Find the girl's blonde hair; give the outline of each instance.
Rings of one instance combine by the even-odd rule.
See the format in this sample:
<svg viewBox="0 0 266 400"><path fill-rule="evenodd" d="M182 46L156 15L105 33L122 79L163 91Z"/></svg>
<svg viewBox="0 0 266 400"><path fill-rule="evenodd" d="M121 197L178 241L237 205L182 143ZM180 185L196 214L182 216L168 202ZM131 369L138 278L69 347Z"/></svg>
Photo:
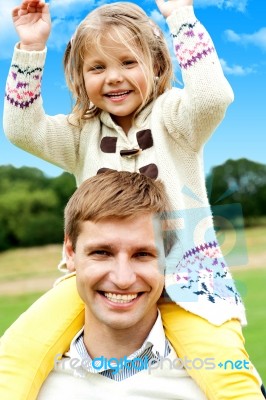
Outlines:
<svg viewBox="0 0 266 400"><path fill-rule="evenodd" d="M73 37L67 46L64 57L64 67L67 84L75 99L75 104L73 110L73 114L79 121L93 117L99 114L101 110L92 103L88 97L85 86L83 76L83 70L84 58L87 52L93 47L105 54L101 41L108 36L114 40L118 40L131 51L141 67L146 79L147 87L147 94L142 98L142 103L135 113L135 116L150 102L170 88L173 76L171 58L165 39L159 27L151 20L148 17L142 9L133 3L112 3L98 8L91 12L81 23L78 27Z"/></svg>

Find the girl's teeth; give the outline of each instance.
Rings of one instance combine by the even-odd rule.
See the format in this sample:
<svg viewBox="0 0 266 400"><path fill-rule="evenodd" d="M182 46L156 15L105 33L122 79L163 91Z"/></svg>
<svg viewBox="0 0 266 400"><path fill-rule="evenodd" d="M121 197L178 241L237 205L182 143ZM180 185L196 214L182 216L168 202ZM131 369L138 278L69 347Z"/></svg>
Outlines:
<svg viewBox="0 0 266 400"><path fill-rule="evenodd" d="M107 95L110 97L120 97L125 95L129 93L129 91L125 92L117 93L111 93Z"/></svg>
<svg viewBox="0 0 266 400"><path fill-rule="evenodd" d="M130 294L124 295L120 294L108 293L104 293L104 296L109 300L116 303L126 303L130 302L136 298L137 296L137 294Z"/></svg>

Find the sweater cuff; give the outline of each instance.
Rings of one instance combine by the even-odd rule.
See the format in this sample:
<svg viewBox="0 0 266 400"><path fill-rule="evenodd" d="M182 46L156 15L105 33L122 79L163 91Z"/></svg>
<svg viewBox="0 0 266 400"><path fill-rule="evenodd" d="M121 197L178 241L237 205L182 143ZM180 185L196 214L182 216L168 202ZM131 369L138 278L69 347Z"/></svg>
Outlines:
<svg viewBox="0 0 266 400"><path fill-rule="evenodd" d="M18 48L19 43L18 42L15 46L12 61L12 65L14 64L18 64L19 66L28 67L28 66L35 67L43 67L45 61L47 50L47 48L41 51L30 51L22 50Z"/></svg>
<svg viewBox="0 0 266 400"><path fill-rule="evenodd" d="M191 23L195 23L195 20L197 20L196 15L195 17L193 6L183 6L178 9L174 10L171 14L166 20L167 23L171 32L171 33L176 34L179 28L184 24Z"/></svg>

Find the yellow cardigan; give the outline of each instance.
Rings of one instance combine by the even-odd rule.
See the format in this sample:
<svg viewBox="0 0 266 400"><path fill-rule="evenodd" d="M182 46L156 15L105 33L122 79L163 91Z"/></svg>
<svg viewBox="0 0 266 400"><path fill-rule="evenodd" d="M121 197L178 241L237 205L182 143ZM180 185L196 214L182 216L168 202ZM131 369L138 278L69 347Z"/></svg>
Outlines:
<svg viewBox="0 0 266 400"><path fill-rule="evenodd" d="M56 354L62 354L68 350L71 341L76 333L84 325L84 305L76 291L76 276L69 276L39 299L9 328L1 339L0 352L0 398L6 400L32 400L36 399L41 386L53 367ZM227 369L218 366L219 361L223 362L229 359L234 362L238 360L249 362L248 356L244 348L244 340L242 335L240 323L236 320L229 321L220 326L215 326L206 320L183 309L173 303L161 303L159 307L161 312L166 335L180 358L188 360L214 358L217 366L213 369L199 369L195 363L196 368L187 369L192 378L197 382L209 399L214 400L238 399L255 400L263 399L260 389L260 383L259 378L253 369L241 369L233 368L231 363Z"/></svg>

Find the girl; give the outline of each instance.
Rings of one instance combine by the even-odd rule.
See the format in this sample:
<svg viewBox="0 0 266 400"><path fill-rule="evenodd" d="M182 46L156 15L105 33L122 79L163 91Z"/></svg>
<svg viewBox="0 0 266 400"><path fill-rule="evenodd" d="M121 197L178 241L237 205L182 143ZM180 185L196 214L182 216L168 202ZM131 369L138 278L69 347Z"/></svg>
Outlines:
<svg viewBox="0 0 266 400"><path fill-rule="evenodd" d="M232 91L224 76L210 37L193 14L193 0L157 1L158 8L169 24L177 57L183 74L184 89L171 88L172 70L170 55L161 32L139 7L130 3L116 3L100 7L90 13L78 27L65 52L64 65L67 83L75 99L72 115L49 116L44 113L40 92L46 50L45 46L50 32L50 17L47 5L38 0L25 0L13 12L13 20L21 41L16 48L7 84L4 118L4 129L10 140L25 150L53 163L74 174L78 185L87 178L108 169L137 171L155 179L159 177L164 181L178 224L178 241L166 261L166 289L174 303L163 302L160 307L167 335L180 358L186 357L191 360L213 358L217 364L226 360L249 360L243 345L240 322L245 323L244 309L217 243L206 193L201 157L204 144L223 118L226 109L233 98ZM42 383L52 368L55 355L66 351L72 338L83 324L83 305L77 295L75 287L75 277L65 279L38 302L8 330L2 341L2 356L6 366L2 375L5 380L2 398L34 400ZM218 367L212 370L196 367L187 369L210 399L260 399L259 382L252 370L224 370ZM17 371L15 388L7 376L9 371ZM40 318L38 324L31 324L34 319Z"/></svg>

